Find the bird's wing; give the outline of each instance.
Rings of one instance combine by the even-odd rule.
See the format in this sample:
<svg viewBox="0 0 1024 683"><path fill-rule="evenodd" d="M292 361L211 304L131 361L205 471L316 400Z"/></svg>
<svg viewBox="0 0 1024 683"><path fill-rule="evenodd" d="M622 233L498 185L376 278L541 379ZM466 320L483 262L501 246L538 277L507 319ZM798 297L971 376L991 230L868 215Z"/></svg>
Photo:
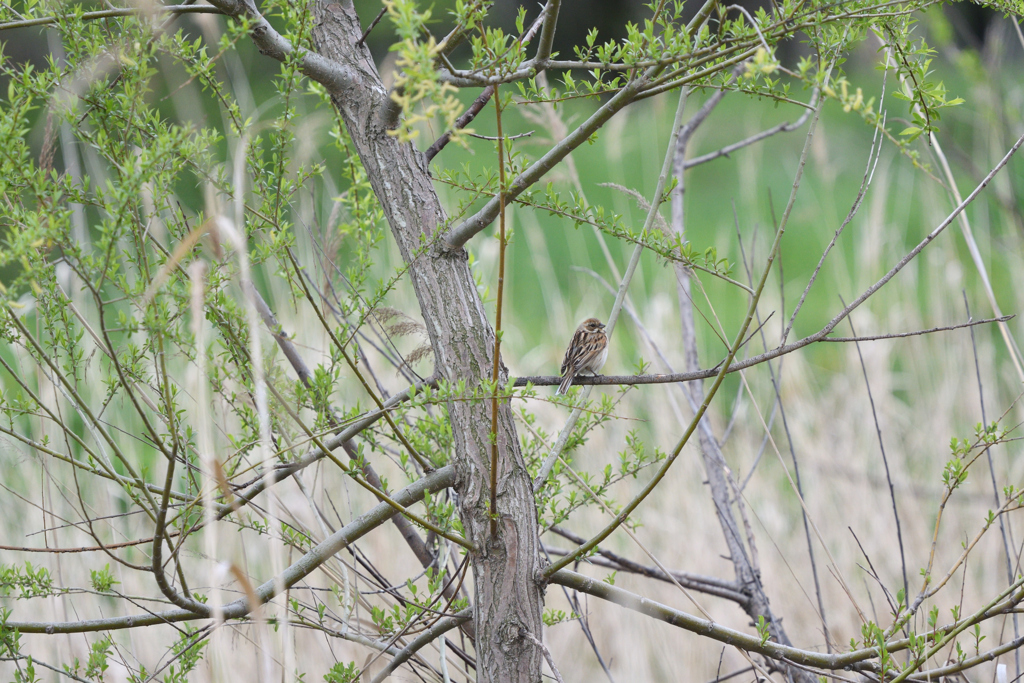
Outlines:
<svg viewBox="0 0 1024 683"><path fill-rule="evenodd" d="M567 350L560 370L560 375L565 375L568 368L578 369L580 360L583 356L585 352L584 345L584 340L587 333L582 328L577 329Z"/></svg>

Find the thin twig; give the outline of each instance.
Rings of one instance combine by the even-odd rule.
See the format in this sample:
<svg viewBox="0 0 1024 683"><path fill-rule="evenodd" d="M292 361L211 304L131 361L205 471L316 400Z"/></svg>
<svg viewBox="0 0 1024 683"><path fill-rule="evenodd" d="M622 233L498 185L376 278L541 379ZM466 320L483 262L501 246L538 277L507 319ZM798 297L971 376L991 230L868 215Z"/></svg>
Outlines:
<svg viewBox="0 0 1024 683"><path fill-rule="evenodd" d="M95 20L141 14L148 14L154 11L173 14L226 14L222 9L208 5L196 5L184 4L171 6L119 8L82 13L79 18L84 21ZM63 17L53 16L0 23L0 31L46 25L57 23Z"/></svg>
<svg viewBox="0 0 1024 683"><path fill-rule="evenodd" d="M918 336L929 334L973 327L979 325L1004 322L1013 319L1016 315L1005 315L1000 317L977 320L970 320L964 323L946 326L941 326L913 332L896 333L868 336L840 337L827 337L821 341L825 342L852 342L856 343L861 342L894 339Z"/></svg>
<svg viewBox="0 0 1024 683"><path fill-rule="evenodd" d="M796 317L801 309L811 288L816 280L829 253L838 241L841 234L851 222L857 213L869 188L874 176L874 171L880 158L882 139L876 127L869 152L868 160L859 190L847 215L824 250L814 270L805 287L782 335L780 345L784 345L793 327ZM882 96L884 97L885 78L883 76L883 85ZM883 114L883 127L885 119Z"/></svg>
<svg viewBox="0 0 1024 683"><path fill-rule="evenodd" d="M552 672L557 683L564 683L559 671L556 666L550 651L544 644L531 633L524 628L520 628L519 635L525 638L535 645L540 649Z"/></svg>
<svg viewBox="0 0 1024 683"><path fill-rule="evenodd" d="M734 152L780 133L793 131L799 129L806 122L816 105L817 90L809 103L810 108L804 110L803 114L795 121L782 123L742 140L723 147L713 152L686 160L684 166L687 170L696 166L706 163L724 156L727 157Z"/></svg>
<svg viewBox="0 0 1024 683"><path fill-rule="evenodd" d="M597 557L591 557L586 561L592 564L633 573L670 583L674 580L688 588L701 592L731 600L738 603L743 603L749 598L737 583L714 577L701 575L675 570L670 570L671 577L659 568L638 563L606 549L600 547L596 549ZM583 544L586 539L569 531L553 526L551 531L577 544ZM552 554L563 556L568 553L564 549L545 547ZM601 558L606 558L606 562L601 562Z"/></svg>
<svg viewBox="0 0 1024 683"><path fill-rule="evenodd" d="M484 89L468 109L455 122L454 129L459 130L464 129L481 111L493 95L495 91L495 86L491 85ZM448 131L435 141L424 153L427 162L431 161L448 143L452 136L452 132Z"/></svg>
<svg viewBox="0 0 1024 683"><path fill-rule="evenodd" d="M489 136L472 133L466 133L467 135L476 139L491 141L496 141L502 139L497 136ZM531 130L520 134L505 136L503 140L514 140L529 137L533 135L534 131Z"/></svg>
<svg viewBox="0 0 1024 683"><path fill-rule="evenodd" d="M865 382L884 467L886 474L895 522L901 562L904 600L909 600L909 588L902 531L897 505L896 496L877 413L871 389L865 362L858 343L855 344ZM856 335L851 316L848 320L852 333Z"/></svg>
<svg viewBox="0 0 1024 683"><path fill-rule="evenodd" d="M500 353L502 330L503 296L504 289L506 240L505 207L505 160L504 156L505 144L502 138L501 100L497 85L495 88L495 106L498 137L497 143L499 167L499 248L498 281L495 325L492 376L495 392L491 402L491 436L490 481L490 534L492 539L496 538L498 529L497 494L498 446L498 419L499 401L497 389L501 364Z"/></svg>
<svg viewBox="0 0 1024 683"><path fill-rule="evenodd" d="M984 392L974 331L973 327L969 329L978 388L980 408L983 426L988 426L984 400ZM999 521L1002 542L1006 560L1008 583L1013 583L1013 563L1011 549L1006 520L1000 514ZM997 483L992 455L992 449L986 449L986 453L993 490L994 501L997 508L1001 506L999 487ZM1018 616L1015 612L1012 619L1015 639L1020 637ZM1020 651L1014 651L1017 677L1020 678ZM968 301L965 290L962 290L966 313L970 322L971 315Z"/></svg>
<svg viewBox="0 0 1024 683"><path fill-rule="evenodd" d="M20 660L24 660L31 659L32 664L37 664L58 674L66 676L71 679L83 683L91 683L86 679L82 678L69 671L66 664L63 669L56 667L38 659L36 656L20 655L12 656L4 656L0 657L0 661L16 662ZM27 680L27 678L23 679L19 677L19 680Z"/></svg>
<svg viewBox="0 0 1024 683"><path fill-rule="evenodd" d="M788 345L779 346L769 351L731 365L727 372L732 373L755 366L818 342L854 342L884 340L909 337L954 330L977 325L1004 322L1013 318L1013 314L999 318L994 318L912 332L859 337L830 338L826 336L835 326L831 322L819 332ZM718 371L720 364L714 368L692 372L640 375L603 375L580 377L574 381L574 385L587 386L660 384L686 382L714 377ZM515 378L515 387L525 386L529 384L536 386L557 386L562 378L558 376L527 376ZM842 321L857 306L858 301L843 308L833 321Z"/></svg>
<svg viewBox="0 0 1024 683"><path fill-rule="evenodd" d="M377 15L356 42L356 46L362 46L370 33L377 25L380 22L387 12L387 6L381 8L381 9Z"/></svg>
<svg viewBox="0 0 1024 683"><path fill-rule="evenodd" d="M793 465L797 492L802 500L804 493L795 446L789 427L781 394L782 363L784 359L780 359L777 370L770 361L766 363L775 397L772 410L772 418L777 411L781 418ZM819 617L821 621L827 652L831 652L833 645L828 626L809 519L805 508L801 505L801 513L814 585ZM763 451L770 436L770 426L768 426L758 458ZM768 350L767 338L762 330L760 333L763 349ZM740 490L741 492L755 469L757 458ZM780 290L784 290L784 281L780 261ZM749 278L753 275L750 267L745 267ZM734 208L734 219L739 233L739 227ZM741 382L741 386L746 386L746 382ZM741 256L743 255L741 239ZM786 306L782 305L783 313ZM760 322L760 313L757 318Z"/></svg>
<svg viewBox="0 0 1024 683"><path fill-rule="evenodd" d="M766 619L771 637L781 642L789 642L780 622L772 613L764 586L761 581L757 548L743 499L709 421L701 418L697 423L699 447L709 485L710 494L737 578L749 590L750 598L742 607L751 618L762 617ZM689 139L696 128L724 96L724 90L714 94L691 122L686 135L681 135L676 152L675 167L677 185L673 199L672 231L678 241L685 240L684 202L685 192L685 158ZM681 264L674 264L683 342L687 370L694 371L700 367L694 312L695 306L691 296L691 282ZM817 110L807 133L784 218L776 227L774 244L768 256L767 265L749 305L747 323L751 323L750 312L755 314L759 325L754 334L760 332L762 323L756 303L764 289L768 272L774 259L778 258L781 267L781 238L801 180L807 154L818 120ZM702 382L692 382L683 389L696 414L696 406L705 400ZM746 546L742 541L732 508L734 502L746 533ZM788 678L802 681L804 676L787 668ZM735 79L744 66L738 66L732 74ZM749 286L755 287L751 277Z"/></svg>
<svg viewBox="0 0 1024 683"><path fill-rule="evenodd" d="M568 588L561 586L564 595L570 607L579 617L577 621L584 635L591 647L602 669L610 683L617 683L599 650L588 623L587 612L580 603L577 591L570 593ZM542 545L541 549L545 554L546 558L550 563L551 558L547 547Z"/></svg>

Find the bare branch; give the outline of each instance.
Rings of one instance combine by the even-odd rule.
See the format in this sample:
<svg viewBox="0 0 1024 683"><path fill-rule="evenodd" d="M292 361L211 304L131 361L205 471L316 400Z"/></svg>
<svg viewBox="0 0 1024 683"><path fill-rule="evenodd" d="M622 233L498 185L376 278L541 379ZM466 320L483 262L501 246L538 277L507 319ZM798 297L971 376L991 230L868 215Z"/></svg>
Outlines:
<svg viewBox="0 0 1024 683"><path fill-rule="evenodd" d="M531 633L524 628L520 628L519 633L520 635L531 642L541 650L557 683L564 683L562 676L557 668L552 655L549 649L544 643Z"/></svg>
<svg viewBox="0 0 1024 683"><path fill-rule="evenodd" d="M561 568L548 578L552 582L609 601L631 610L705 637L734 646L741 650L759 654L779 662L788 662L830 671L844 670L878 673L880 668L875 660L879 654L878 647L863 648L841 653L825 653L801 649L767 640L763 642L760 636L743 633L675 609L605 582ZM1023 596L1020 591L1022 580L1013 584L1017 594L1001 598L968 617L925 634L927 642L946 643L947 639L975 624L1000 615L1011 609ZM972 659L974 665L990 660L1023 644L1016 641L1012 641ZM896 639L886 643L886 652L893 653L908 649L911 643L908 639ZM912 681L937 680L937 671L916 673ZM957 671L967 668L961 665Z"/></svg>
<svg viewBox="0 0 1024 683"><path fill-rule="evenodd" d="M152 6L110 9L82 13L79 18L83 21L87 21L126 16L139 15L147 16L155 12L166 14L223 14L227 13L218 7L207 5L185 5L159 6ZM53 24L61 20L59 16L50 16L0 23L0 31Z"/></svg>
<svg viewBox="0 0 1024 683"><path fill-rule="evenodd" d="M983 425L988 425L984 397L984 386L982 380L974 330L970 328L970 336L979 394L980 411ZM1001 514L999 520L1000 529L1006 563L1008 585L1013 582L1013 566L1011 544L1008 534L1006 521ZM994 501L997 507L1002 506L992 455L992 449L986 449L986 453L993 490ZM1018 616L1015 612L1012 619L1015 639L1020 637L1020 628ZM972 319L966 291L962 290L968 320ZM1015 661L1018 679L1020 675L1020 651L1015 651Z"/></svg>
<svg viewBox="0 0 1024 683"><path fill-rule="evenodd" d="M534 61L540 68L545 67L550 58L555 34L555 31L561 0L548 0L543 11L544 15L544 19L536 55Z"/></svg>
<svg viewBox="0 0 1024 683"><path fill-rule="evenodd" d="M455 129L460 130L466 127L482 110L493 95L495 90L495 86L491 85L483 90L473 103L455 122ZM448 131L439 138L424 152L427 162L431 161L448 143L452 136L452 132Z"/></svg>
<svg viewBox="0 0 1024 683"><path fill-rule="evenodd" d="M894 516L901 562L904 596L909 595L909 590L906 561L902 531L902 527L898 511L896 496L885 449L883 437L870 384L866 365L858 342L855 345L864 378L875 428L880 448ZM848 320L852 333L856 335L851 316Z"/></svg>
<svg viewBox="0 0 1024 683"><path fill-rule="evenodd" d="M834 233L832 238L824 250L795 307L781 336L780 344L784 344L789 337L796 318L803 306L807 296L829 254L843 232L857 214L874 176L874 172L880 158L881 147L883 140L877 127L874 132L866 166L858 192L844 220ZM883 85L882 96L884 97L885 79ZM883 128L885 119L883 114Z"/></svg>
<svg viewBox="0 0 1024 683"><path fill-rule="evenodd" d="M671 571L671 577L665 574L660 568L641 564L608 550L598 547L596 551L599 557L592 557L587 560L588 563L613 569L626 571L669 583L675 581L687 588L742 604L746 602L749 598L736 583L713 577L676 570ZM552 527L551 531L560 535L578 544L584 543L587 539L557 527ZM545 549L549 554L562 556L569 554L567 550L546 546Z"/></svg>
<svg viewBox="0 0 1024 683"><path fill-rule="evenodd" d="M743 361L738 361L730 366L728 373L737 372L787 354L814 343L821 342L832 342L843 343L904 338L971 327L978 325L1002 322L1012 319L1013 314L999 318L993 318L911 332L858 337L842 337L834 338L825 336L836 326L831 322L819 332L791 344L781 346ZM642 375L604 375L581 377L574 380L574 385L584 386L631 385L660 384L686 382L714 377L718 372L719 365L710 369L691 372ZM558 376L528 376L515 378L515 387L530 385L537 386L557 386L562 378ZM851 304L843 309L833 320L837 324L855 308L857 304Z"/></svg>
<svg viewBox="0 0 1024 683"><path fill-rule="evenodd" d="M684 168L688 169L706 163L724 156L728 156L734 152L780 133L795 131L804 125L816 105L817 90L809 103L810 109L805 109L804 113L794 122L784 122L735 143L728 145L710 153L684 161Z"/></svg>
<svg viewBox="0 0 1024 683"><path fill-rule="evenodd" d="M38 659L34 656L30 657L25 655L18 655L13 657L7 656L0 657L0 661L9 661L16 662L31 659L32 664L38 665L81 683L91 683L86 679L82 678L69 671L66 665L63 669L56 667Z"/></svg>
<svg viewBox="0 0 1024 683"><path fill-rule="evenodd" d="M372 31L382 19L385 15L387 11L387 7L382 7L382 8L377 15L372 21L356 43L357 47L363 45L366 39Z"/></svg>

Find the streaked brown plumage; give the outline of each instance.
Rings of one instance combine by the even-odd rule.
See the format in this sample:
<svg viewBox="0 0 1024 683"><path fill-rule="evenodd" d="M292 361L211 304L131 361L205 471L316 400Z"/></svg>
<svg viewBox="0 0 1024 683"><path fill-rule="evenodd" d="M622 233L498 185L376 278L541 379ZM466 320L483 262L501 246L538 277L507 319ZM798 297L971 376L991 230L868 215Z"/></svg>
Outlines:
<svg viewBox="0 0 1024 683"><path fill-rule="evenodd" d="M608 339L604 330L605 325L595 318L588 318L578 327L568 348L560 370L562 380L556 394L565 394L578 374L585 373L596 374L606 361L608 349Z"/></svg>

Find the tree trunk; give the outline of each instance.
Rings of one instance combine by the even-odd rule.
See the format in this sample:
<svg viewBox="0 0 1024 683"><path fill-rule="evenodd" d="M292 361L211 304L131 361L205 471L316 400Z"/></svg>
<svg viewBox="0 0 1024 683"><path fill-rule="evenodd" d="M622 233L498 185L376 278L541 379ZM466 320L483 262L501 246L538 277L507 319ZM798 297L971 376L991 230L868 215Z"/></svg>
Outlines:
<svg viewBox="0 0 1024 683"><path fill-rule="evenodd" d="M463 250L448 251L439 242L418 253L445 222L445 214L430 179L423 153L387 134L388 122L396 115L367 48L356 43L363 32L350 0L335 4L320 0L315 8L314 48L324 56L354 69L359 79L345 91L332 93L404 258L411 263L409 271L433 349L437 376L453 383L464 379L469 388L489 378L493 360L494 336ZM460 515L469 541L477 547L472 557L477 667L479 681L537 683L541 678L542 653L524 634L541 639L543 591L539 581L538 525L530 480L519 447L512 412L507 402L500 403L498 436L498 534L492 539L489 531L490 401L453 401L447 406L455 443L456 488ZM507 381L507 371L502 367L501 381Z"/></svg>

